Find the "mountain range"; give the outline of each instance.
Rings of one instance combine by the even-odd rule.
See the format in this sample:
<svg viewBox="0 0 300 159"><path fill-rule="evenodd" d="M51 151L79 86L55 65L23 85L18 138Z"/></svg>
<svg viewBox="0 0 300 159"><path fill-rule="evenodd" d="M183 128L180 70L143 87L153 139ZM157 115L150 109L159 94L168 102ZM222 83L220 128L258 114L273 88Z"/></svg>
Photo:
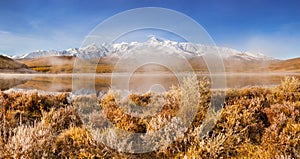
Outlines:
<svg viewBox="0 0 300 159"><path fill-rule="evenodd" d="M162 40L155 37L151 37L145 42L134 42L128 43L124 42L115 44L104 44L100 45L92 44L85 47L79 48L72 48L65 50L60 51L54 50L44 51L46 50L39 50L34 52L30 52L20 56L15 56L12 58L16 59L35 58L39 58L51 56L70 56L79 57L85 59L90 59L110 56L119 57L123 55L127 52L136 48L137 47L149 46L158 48L161 47L161 48L165 47L174 50L174 52L178 53L187 57L201 56L212 51L218 50L219 53L223 59L233 59L245 61L264 61L275 60L274 58L266 56L260 53L244 52L229 48L223 47L212 46L208 46L186 42L176 42L168 40Z"/></svg>
<svg viewBox="0 0 300 159"><path fill-rule="evenodd" d="M133 42L127 43L125 42L113 44L103 44L99 45L93 44L80 48L73 48L60 51L53 50L47 51L43 51L41 50L24 54L24 55L11 57L16 63L10 67L21 66L35 71L49 73L72 73L74 63L76 58L83 60L90 66L97 64L96 72L100 73L107 72L112 72L116 63L118 62L118 59L127 53L141 47L151 47L161 49L168 49L172 53L176 53L185 57L194 69L201 72L206 72L207 70L205 61L202 56L214 51L218 50L219 54L222 58L225 66L226 72L300 72L300 58L284 60L280 60L258 53L244 52L229 48L224 47L210 46L185 42L176 42L168 40L162 40L156 37L152 37L144 42ZM2 56L2 60L5 57L6 61L8 57Z"/></svg>

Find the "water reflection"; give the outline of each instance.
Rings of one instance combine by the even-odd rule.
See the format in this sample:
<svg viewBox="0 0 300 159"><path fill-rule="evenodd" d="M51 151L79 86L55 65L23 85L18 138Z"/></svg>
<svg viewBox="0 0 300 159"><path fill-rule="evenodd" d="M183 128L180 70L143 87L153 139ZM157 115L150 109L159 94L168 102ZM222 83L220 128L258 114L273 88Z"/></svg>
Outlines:
<svg viewBox="0 0 300 159"><path fill-rule="evenodd" d="M37 90L55 92L72 92L72 74L10 74L0 74L0 90L7 90L12 88L21 89ZM254 86L262 86L267 87L277 85L287 76L294 76L300 79L300 74L226 74L227 84L227 88L238 88ZM129 82L129 89L133 91L145 91L150 89L152 85L158 84L163 87L167 90L173 85L178 85L178 81L175 76L163 74L159 75L143 74L141 75L133 75ZM93 88L98 91L105 92L110 88L111 82L111 74L98 74L97 76L93 75L82 77L79 84L77 85L78 89L85 86L89 85ZM121 74L117 76L121 83L123 79ZM209 75L199 75L199 78L201 78Z"/></svg>
<svg viewBox="0 0 300 159"><path fill-rule="evenodd" d="M19 85L23 84L27 81L26 79L10 78L4 78L0 77L0 89L1 91L11 89L9 88L13 88Z"/></svg>

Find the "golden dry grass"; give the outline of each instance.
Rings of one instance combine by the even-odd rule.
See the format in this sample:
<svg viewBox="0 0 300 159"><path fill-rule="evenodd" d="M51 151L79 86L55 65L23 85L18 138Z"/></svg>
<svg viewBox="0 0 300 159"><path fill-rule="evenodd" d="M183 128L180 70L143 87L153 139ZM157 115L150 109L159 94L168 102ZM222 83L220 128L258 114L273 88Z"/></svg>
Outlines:
<svg viewBox="0 0 300 159"><path fill-rule="evenodd" d="M0 137L0 158L101 158L207 158L300 158L300 81L295 78L286 78L280 85L273 88L263 88L257 87L227 90L224 108L219 115L219 119L211 131L205 136L201 138L198 137L201 132L203 120L206 114L210 114L209 105L212 96L219 93L209 91L209 82L200 80L199 85L201 95L199 99L199 106L192 124L184 135L166 147L155 151L142 154L123 153L112 149L96 141L87 127L81 123L83 119L79 117L77 108L78 104L84 104L81 111L91 120L104 121L99 125L106 129L105 117L116 127L132 132L155 132L173 119L179 109L182 93L181 89L175 87L163 95L149 92L145 94L132 94L125 104L147 107L147 103L163 97L162 108L160 112L149 118L139 118L131 116L122 112L117 101L118 94L111 91L101 98L93 96L84 96L74 99L71 104L67 94L49 95L41 95L37 93L0 93ZM102 112L102 116L94 113L95 110ZM120 142L120 146L129 146Z"/></svg>
<svg viewBox="0 0 300 159"><path fill-rule="evenodd" d="M19 59L19 61L17 61L26 65L31 69L35 71L46 73L73 73L74 70L73 70L76 58L71 56L52 56L48 57L45 57L33 59ZM102 58L98 60L100 61L92 61L94 60L86 61L82 62L86 64L88 64L81 68L83 70L76 70L78 71L85 72L84 70L88 70L88 72L95 73L93 72L102 73L108 73L113 71L114 67L114 62L108 63L112 60L109 60L105 58ZM95 63L97 64L98 63L96 70L95 69Z"/></svg>

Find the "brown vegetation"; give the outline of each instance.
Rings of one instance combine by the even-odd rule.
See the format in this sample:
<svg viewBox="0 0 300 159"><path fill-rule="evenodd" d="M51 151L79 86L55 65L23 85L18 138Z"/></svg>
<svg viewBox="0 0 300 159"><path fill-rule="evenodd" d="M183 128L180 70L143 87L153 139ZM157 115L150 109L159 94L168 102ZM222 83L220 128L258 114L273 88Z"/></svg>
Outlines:
<svg viewBox="0 0 300 159"><path fill-rule="evenodd" d="M28 59L19 59L18 61L21 63L25 64L30 68L33 70L40 72L47 73L73 73L74 64L76 59L76 57L70 56L49 56L51 57L47 57ZM90 74L92 72L103 73L112 72L114 67L115 62L116 61L112 60L111 61L104 57L96 60L85 61L82 63L86 64L88 64L80 69L84 69L89 70ZM95 71L94 66L98 63L96 70Z"/></svg>
<svg viewBox="0 0 300 159"><path fill-rule="evenodd" d="M291 59L285 60L275 62L270 65L270 69L275 71L284 72L290 72L294 73L296 72L300 73L300 58L295 58Z"/></svg>
<svg viewBox="0 0 300 159"><path fill-rule="evenodd" d="M300 158L300 81L295 78L287 78L279 86L272 88L263 88L257 87L227 90L224 107L221 113L214 115L219 115L219 119L211 131L203 137L199 137L205 115L211 113L209 109L211 95L215 95L219 92L210 92L208 81L200 81L199 88L201 95L199 99L199 107L192 123L186 133L175 141L163 148L155 151L142 154L124 153L112 149L96 141L90 129L81 122L88 119L100 122L98 126L105 129L108 121L118 128L132 132L150 133L159 130L167 123L174 119L180 108L185 105L180 104L184 91L175 87L164 94L147 93L142 95L132 94L127 101L117 102L118 93L111 91L101 98L94 96L84 96L75 98L70 104L68 94L48 95L42 95L35 93L0 93L0 137L0 158L109 158L113 157L118 158L217 158ZM124 113L120 108L120 104L146 108L148 104L159 99L163 99L160 111L151 117L139 118ZM80 105L82 116L78 116L78 105ZM119 143L120 146L128 147L128 144Z"/></svg>
<svg viewBox="0 0 300 159"><path fill-rule="evenodd" d="M25 73L29 73L34 71L28 69L26 65L18 62L8 57L1 55L0 56L0 72L8 72L12 73L10 72Z"/></svg>
<svg viewBox="0 0 300 159"><path fill-rule="evenodd" d="M17 62L12 59L11 59L8 57L0 55L0 69L14 69L25 68L27 67L23 64Z"/></svg>
<svg viewBox="0 0 300 159"><path fill-rule="evenodd" d="M226 72L230 72L237 73L241 72L245 73L272 72L290 72L294 73L296 72L300 73L300 66L299 64L300 58L289 59L287 60L251 61L247 61L233 58L234 59L223 59ZM15 66L20 67L20 63L27 65L31 69L39 72L50 73L73 73L74 63L76 58L72 56L49 56L51 57L46 57L30 59L18 59L19 64ZM99 73L110 73L114 71L114 65L118 62L118 58L114 57L102 57L98 59L87 60L82 63L87 64L81 68L84 70L87 70L92 73L96 72ZM208 72L207 65L202 57L195 57L187 59L195 71L200 72ZM166 68L153 68L161 71L166 71ZM125 72L127 70L125 66L124 68ZM144 71L142 68L138 71ZM1 60L0 56L0 62L4 64ZM97 64L96 70L94 69Z"/></svg>

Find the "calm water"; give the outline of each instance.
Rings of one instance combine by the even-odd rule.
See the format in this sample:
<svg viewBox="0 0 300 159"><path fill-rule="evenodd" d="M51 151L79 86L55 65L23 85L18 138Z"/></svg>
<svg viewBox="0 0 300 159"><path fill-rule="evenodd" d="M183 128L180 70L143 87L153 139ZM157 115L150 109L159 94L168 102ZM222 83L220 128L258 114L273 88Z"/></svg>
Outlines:
<svg viewBox="0 0 300 159"><path fill-rule="evenodd" d="M121 88L127 88L133 91L143 91L151 89L155 86L164 87L162 88L167 89L174 85L178 85L179 81L177 76L170 74L134 74L131 76L127 74L114 74L112 81L112 74L96 74L98 75L89 74L81 76L72 76L72 74L0 74L0 90L17 89L22 89L37 90L55 92L70 92L76 89L93 89L104 92L108 90L110 87ZM226 74L226 80L227 88L238 88L254 86L259 86L268 87L280 84L281 81L287 76L294 76L300 79L300 74L282 74L277 73L269 74L271 73L261 74L245 73L243 74ZM213 75L217 79L221 77L220 75ZM201 78L209 75L197 75ZM72 87L72 78L76 79Z"/></svg>

